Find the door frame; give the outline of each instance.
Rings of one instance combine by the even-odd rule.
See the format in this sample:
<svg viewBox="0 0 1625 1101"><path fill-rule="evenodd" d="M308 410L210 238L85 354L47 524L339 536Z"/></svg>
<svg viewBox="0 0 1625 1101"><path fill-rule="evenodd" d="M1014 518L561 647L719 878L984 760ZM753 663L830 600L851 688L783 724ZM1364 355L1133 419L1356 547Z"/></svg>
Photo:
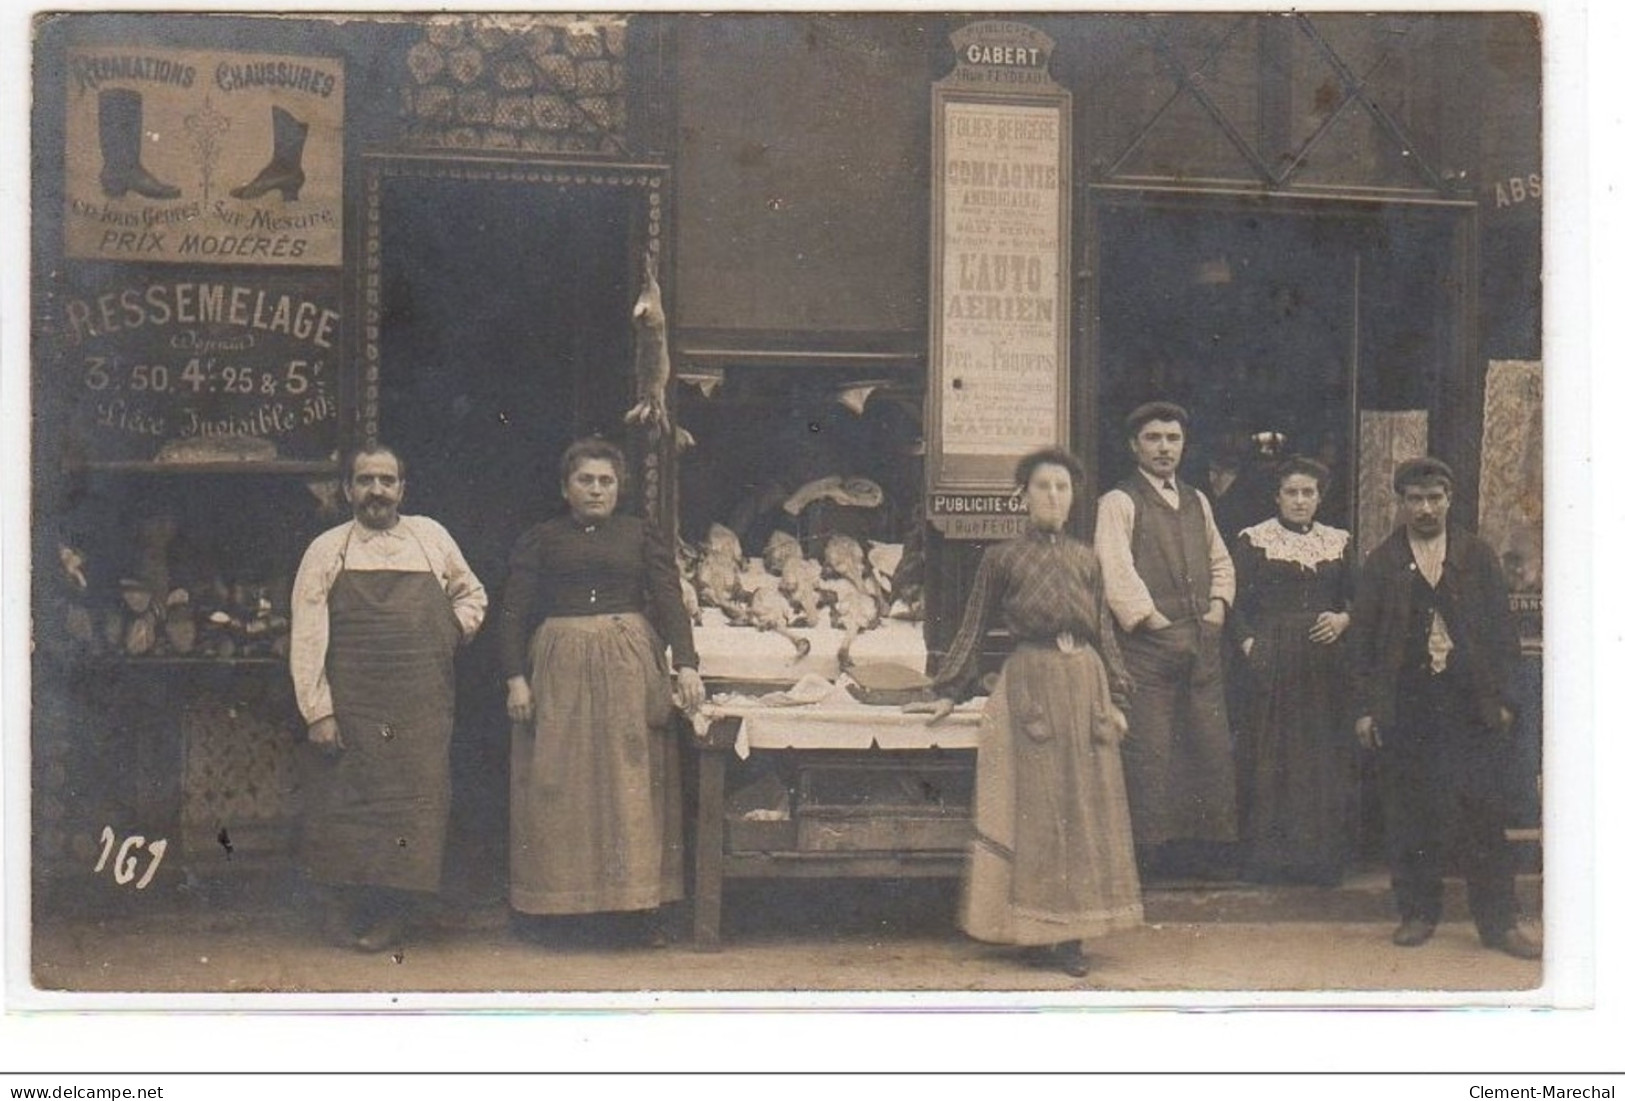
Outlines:
<svg viewBox="0 0 1625 1101"><path fill-rule="evenodd" d="M1331 189L1309 193L1284 193L1244 187L1090 183L1084 189L1077 270L1079 281L1073 347L1078 350L1073 389L1073 435L1079 455L1093 455L1103 433L1115 433L1118 426L1099 423L1100 348L1098 318L1100 301L1100 211L1135 206L1263 215L1280 214L1374 219L1393 205L1422 207L1445 214L1451 223L1450 304L1450 338L1440 372L1440 383L1429 404L1429 451L1451 464L1456 474L1454 509L1469 528L1476 523L1484 390L1484 365L1479 358L1479 207L1475 201L1444 200L1412 192ZM1102 490L1095 462L1086 460L1082 499L1093 502ZM1350 482L1359 468L1358 432L1350 438Z"/></svg>
<svg viewBox="0 0 1625 1101"><path fill-rule="evenodd" d="M350 434L355 445L375 446L379 438L379 395L388 368L382 361L383 249L382 181L391 178L501 182L532 185L542 192L581 188L626 193L632 206L626 254L632 297L636 296L645 251L656 253L667 318L675 316L674 264L669 246L671 167L666 164L592 161L523 154L489 154L469 151L369 148L361 151L361 216L352 220L349 306L358 322L348 327L354 335L353 393L348 407L356 411ZM639 495L643 513L669 535L675 535L676 507L673 442L669 434L655 442L629 434L627 452L630 479ZM621 383L629 406L635 391L634 366L629 361ZM632 302L624 303L629 325Z"/></svg>

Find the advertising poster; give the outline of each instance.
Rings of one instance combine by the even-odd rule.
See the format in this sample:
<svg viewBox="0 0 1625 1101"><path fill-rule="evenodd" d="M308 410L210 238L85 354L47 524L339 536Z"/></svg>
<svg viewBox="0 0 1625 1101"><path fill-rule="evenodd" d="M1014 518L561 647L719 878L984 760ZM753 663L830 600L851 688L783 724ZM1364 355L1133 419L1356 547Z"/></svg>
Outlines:
<svg viewBox="0 0 1625 1101"><path fill-rule="evenodd" d="M957 67L934 90L932 332L929 391L929 517L950 539L999 539L1018 535L1025 525L1024 502L1011 488L1018 457L1039 447L1068 445L1070 424L1070 333L1071 99L1048 75L1054 42L1027 25L994 19L961 28L953 37Z"/></svg>
<svg viewBox="0 0 1625 1101"><path fill-rule="evenodd" d="M999 459L1012 469L1016 457L1032 448L1052 444L1062 436L1059 355L1067 312L1059 280L1062 193L1066 183L1061 161L1061 115L1059 107L949 101L945 106L944 136L941 371L939 375L942 445L947 475L995 476Z"/></svg>
<svg viewBox="0 0 1625 1101"><path fill-rule="evenodd" d="M70 48L63 74L67 83L65 193L65 254L72 259L277 266L335 267L341 264L344 89L342 63L338 59L108 45Z"/></svg>

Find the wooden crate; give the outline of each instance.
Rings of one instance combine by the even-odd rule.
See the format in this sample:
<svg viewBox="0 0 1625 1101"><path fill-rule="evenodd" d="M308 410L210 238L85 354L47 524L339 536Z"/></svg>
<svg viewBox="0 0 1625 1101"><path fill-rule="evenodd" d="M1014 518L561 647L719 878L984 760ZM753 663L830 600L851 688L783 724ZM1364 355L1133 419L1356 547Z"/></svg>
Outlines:
<svg viewBox="0 0 1625 1101"><path fill-rule="evenodd" d="M972 822L968 815L923 815L910 813L902 808L875 808L843 814L831 812L833 808L817 808L801 812L796 819L798 851L807 852L847 852L866 851L907 852L964 850L971 838Z"/></svg>

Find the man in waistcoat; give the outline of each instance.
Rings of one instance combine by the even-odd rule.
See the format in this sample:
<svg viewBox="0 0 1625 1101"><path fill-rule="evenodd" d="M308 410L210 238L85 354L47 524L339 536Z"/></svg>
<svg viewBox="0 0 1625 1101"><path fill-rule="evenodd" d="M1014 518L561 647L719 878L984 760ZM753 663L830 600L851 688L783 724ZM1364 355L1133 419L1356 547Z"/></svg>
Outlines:
<svg viewBox="0 0 1625 1101"><path fill-rule="evenodd" d="M335 895L331 933L364 951L381 951L397 944L412 905L439 890L450 795L449 749L454 712L454 653L481 626L488 602L485 590L446 529L428 517L400 515L405 488L404 466L392 449L377 447L358 452L347 466L344 492L355 518L316 537L302 559L294 584L289 664L298 706L308 727L308 740L320 752L305 791L302 856L308 875Z"/></svg>
<svg viewBox="0 0 1625 1101"><path fill-rule="evenodd" d="M1481 538L1447 524L1453 486L1453 471L1437 458L1402 462L1393 479L1402 525L1369 555L1362 569L1350 632L1358 740L1376 753L1383 797L1392 885L1401 923L1391 939L1402 948L1428 941L1440 919L1445 842L1458 840L1470 911L1483 945L1519 958L1540 959L1541 944L1518 929L1512 851L1504 833L1509 822L1508 778L1513 757L1511 690L1520 645L1497 555Z"/></svg>
<svg viewBox="0 0 1625 1101"><path fill-rule="evenodd" d="M1233 874L1237 831L1234 757L1223 684L1222 639L1226 613L1235 596L1235 570L1204 494L1177 477L1190 418L1182 406L1154 401L1136 408L1126 420L1127 437L1138 469L1100 500L1095 537L1108 603L1119 626L1124 658L1135 686L1129 735L1122 752L1136 846L1144 871L1213 877Z"/></svg>

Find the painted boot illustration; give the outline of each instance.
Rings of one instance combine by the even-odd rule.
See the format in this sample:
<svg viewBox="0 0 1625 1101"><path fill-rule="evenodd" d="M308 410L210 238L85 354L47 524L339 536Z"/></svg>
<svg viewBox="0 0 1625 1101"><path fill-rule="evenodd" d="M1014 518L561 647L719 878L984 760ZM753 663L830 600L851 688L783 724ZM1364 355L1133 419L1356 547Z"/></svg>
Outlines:
<svg viewBox="0 0 1625 1101"><path fill-rule="evenodd" d="M305 178L302 166L302 155L309 126L281 107L272 106L273 148L271 159L252 181L231 190L230 195L240 199L255 199L271 191L280 191L284 202L297 200Z"/></svg>
<svg viewBox="0 0 1625 1101"><path fill-rule="evenodd" d="M144 168L141 162L143 132L143 103L141 93L128 89L105 89L99 93L98 118L102 163L100 182L104 194L110 198L123 198L130 190L145 198L158 200L179 198L181 189L160 181Z"/></svg>

